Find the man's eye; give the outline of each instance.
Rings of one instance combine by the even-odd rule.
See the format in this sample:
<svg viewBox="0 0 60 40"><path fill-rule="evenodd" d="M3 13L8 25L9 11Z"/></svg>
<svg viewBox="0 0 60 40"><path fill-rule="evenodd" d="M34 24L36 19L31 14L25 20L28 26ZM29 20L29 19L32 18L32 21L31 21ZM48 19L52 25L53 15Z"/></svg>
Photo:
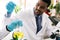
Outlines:
<svg viewBox="0 0 60 40"><path fill-rule="evenodd" d="M38 6L39 6L39 4L35 5Z"/></svg>
<svg viewBox="0 0 60 40"><path fill-rule="evenodd" d="M40 8L45 9L45 7L41 6L40 7Z"/></svg>

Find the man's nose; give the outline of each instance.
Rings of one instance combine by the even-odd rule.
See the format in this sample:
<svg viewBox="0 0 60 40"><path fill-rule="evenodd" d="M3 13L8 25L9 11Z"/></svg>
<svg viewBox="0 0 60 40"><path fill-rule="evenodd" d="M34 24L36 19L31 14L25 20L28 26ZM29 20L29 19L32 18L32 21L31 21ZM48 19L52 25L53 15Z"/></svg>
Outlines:
<svg viewBox="0 0 60 40"><path fill-rule="evenodd" d="M36 8L39 9L39 6Z"/></svg>
<svg viewBox="0 0 60 40"><path fill-rule="evenodd" d="M38 6L37 9L40 10L40 6Z"/></svg>

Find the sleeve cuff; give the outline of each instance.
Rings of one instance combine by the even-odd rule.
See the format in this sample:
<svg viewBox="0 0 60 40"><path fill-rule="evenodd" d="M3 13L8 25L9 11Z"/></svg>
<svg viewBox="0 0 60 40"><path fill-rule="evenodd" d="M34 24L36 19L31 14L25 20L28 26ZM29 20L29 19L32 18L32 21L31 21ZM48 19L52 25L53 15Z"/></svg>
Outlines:
<svg viewBox="0 0 60 40"><path fill-rule="evenodd" d="M6 26L6 30L10 32L12 32L7 28L7 24Z"/></svg>

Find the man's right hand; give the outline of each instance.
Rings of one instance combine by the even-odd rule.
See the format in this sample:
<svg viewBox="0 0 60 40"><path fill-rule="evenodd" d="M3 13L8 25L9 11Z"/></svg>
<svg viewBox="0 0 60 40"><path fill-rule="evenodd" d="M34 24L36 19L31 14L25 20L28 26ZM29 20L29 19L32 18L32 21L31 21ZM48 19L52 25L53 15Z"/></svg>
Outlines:
<svg viewBox="0 0 60 40"><path fill-rule="evenodd" d="M9 31L13 31L13 29L14 29L18 26L19 27L23 26L23 24L21 20L15 20L10 23L11 24L6 25L7 30Z"/></svg>

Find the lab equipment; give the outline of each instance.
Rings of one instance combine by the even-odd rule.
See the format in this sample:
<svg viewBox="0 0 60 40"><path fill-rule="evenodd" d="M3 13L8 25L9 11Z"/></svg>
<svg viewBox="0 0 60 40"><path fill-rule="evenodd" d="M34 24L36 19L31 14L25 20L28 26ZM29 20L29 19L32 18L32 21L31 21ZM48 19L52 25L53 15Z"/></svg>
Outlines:
<svg viewBox="0 0 60 40"><path fill-rule="evenodd" d="M53 23L55 25L59 24L57 23L59 22L52 17L50 15L49 18Z"/></svg>
<svg viewBox="0 0 60 40"><path fill-rule="evenodd" d="M49 37L52 39L60 40L60 31L59 30L56 30L56 32L52 33L53 34Z"/></svg>

